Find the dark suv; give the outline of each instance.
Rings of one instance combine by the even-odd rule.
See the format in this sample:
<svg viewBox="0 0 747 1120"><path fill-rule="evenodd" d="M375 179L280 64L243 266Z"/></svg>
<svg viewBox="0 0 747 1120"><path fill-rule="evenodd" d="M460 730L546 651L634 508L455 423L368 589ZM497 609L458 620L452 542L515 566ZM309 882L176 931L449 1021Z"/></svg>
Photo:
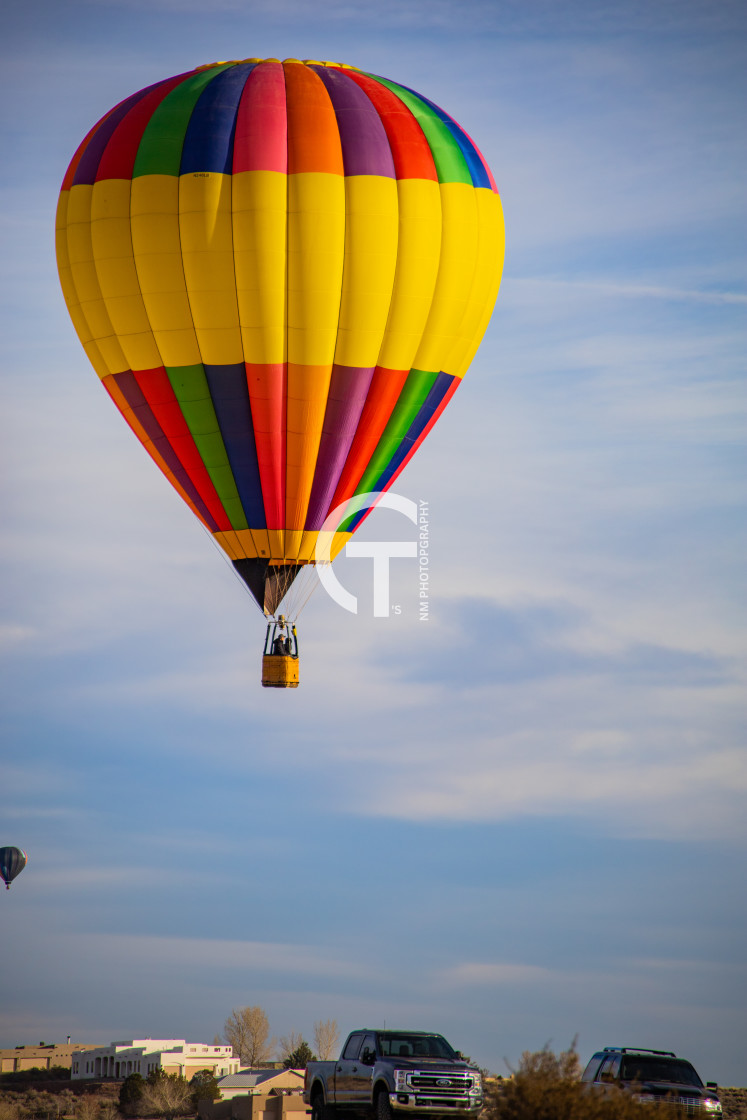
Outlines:
<svg viewBox="0 0 747 1120"><path fill-rule="evenodd" d="M607 1047L602 1051L595 1053L583 1073L582 1080L594 1088L607 1092L621 1090L629 1092L642 1102L674 1104L687 1114L721 1117L722 1111L716 1084L711 1082L704 1086L692 1064L670 1052L624 1047Z"/></svg>

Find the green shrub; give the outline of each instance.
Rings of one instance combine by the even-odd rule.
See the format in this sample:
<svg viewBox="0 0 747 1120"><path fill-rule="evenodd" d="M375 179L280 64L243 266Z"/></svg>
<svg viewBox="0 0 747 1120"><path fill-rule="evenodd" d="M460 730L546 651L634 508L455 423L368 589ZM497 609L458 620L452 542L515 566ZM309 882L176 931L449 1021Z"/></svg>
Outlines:
<svg viewBox="0 0 747 1120"><path fill-rule="evenodd" d="M140 1073L133 1073L124 1079L120 1089L119 1100L119 1110L126 1117L135 1117L139 1114L145 1082Z"/></svg>
<svg viewBox="0 0 747 1120"><path fill-rule="evenodd" d="M196 1113L200 1100L214 1101L220 1099L220 1090L218 1086L218 1082L212 1070L206 1069L197 1072L191 1079L189 1083L192 1094L192 1104Z"/></svg>

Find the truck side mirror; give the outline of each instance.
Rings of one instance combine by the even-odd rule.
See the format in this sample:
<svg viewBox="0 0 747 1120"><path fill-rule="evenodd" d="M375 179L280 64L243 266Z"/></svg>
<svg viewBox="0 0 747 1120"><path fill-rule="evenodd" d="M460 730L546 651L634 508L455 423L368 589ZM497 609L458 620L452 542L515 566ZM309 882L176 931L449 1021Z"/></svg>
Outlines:
<svg viewBox="0 0 747 1120"><path fill-rule="evenodd" d="M370 1049L371 1048L366 1047L363 1051L360 1058L361 1062L365 1065L375 1065L375 1052Z"/></svg>

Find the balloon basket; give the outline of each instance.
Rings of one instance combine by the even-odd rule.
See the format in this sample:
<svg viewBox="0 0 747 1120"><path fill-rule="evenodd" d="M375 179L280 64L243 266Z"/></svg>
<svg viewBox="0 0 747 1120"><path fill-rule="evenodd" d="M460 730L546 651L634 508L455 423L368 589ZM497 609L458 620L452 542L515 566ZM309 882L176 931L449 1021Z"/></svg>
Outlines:
<svg viewBox="0 0 747 1120"><path fill-rule="evenodd" d="M274 688L297 688L299 683L299 670L298 639L295 626L288 623L282 614L277 620L272 619L268 622L262 661L262 686Z"/></svg>
<svg viewBox="0 0 747 1120"><path fill-rule="evenodd" d="M280 656L272 655L263 655L262 664L262 686L272 688L297 688L299 683L299 662L297 657L289 656Z"/></svg>

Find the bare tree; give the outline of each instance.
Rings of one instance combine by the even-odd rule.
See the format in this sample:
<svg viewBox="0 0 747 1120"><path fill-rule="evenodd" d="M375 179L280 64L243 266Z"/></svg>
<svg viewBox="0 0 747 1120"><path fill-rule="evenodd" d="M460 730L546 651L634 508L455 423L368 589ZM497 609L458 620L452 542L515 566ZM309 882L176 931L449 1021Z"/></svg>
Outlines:
<svg viewBox="0 0 747 1120"><path fill-rule="evenodd" d="M234 1009L224 1025L224 1037L226 1042L232 1046L235 1056L239 1058L240 1066L254 1068L270 1060L275 1048L275 1039L270 1037L269 1020L264 1010L258 1006L251 1006L238 1009Z"/></svg>
<svg viewBox="0 0 747 1120"><path fill-rule="evenodd" d="M297 1050L303 1041L302 1035L298 1032L291 1030L288 1036L281 1036L279 1040L278 1047L279 1059L284 1062Z"/></svg>
<svg viewBox="0 0 747 1120"><path fill-rule="evenodd" d="M331 1060L337 1056L339 1041L339 1032L336 1020L316 1021L314 1027L314 1046L320 1060Z"/></svg>

